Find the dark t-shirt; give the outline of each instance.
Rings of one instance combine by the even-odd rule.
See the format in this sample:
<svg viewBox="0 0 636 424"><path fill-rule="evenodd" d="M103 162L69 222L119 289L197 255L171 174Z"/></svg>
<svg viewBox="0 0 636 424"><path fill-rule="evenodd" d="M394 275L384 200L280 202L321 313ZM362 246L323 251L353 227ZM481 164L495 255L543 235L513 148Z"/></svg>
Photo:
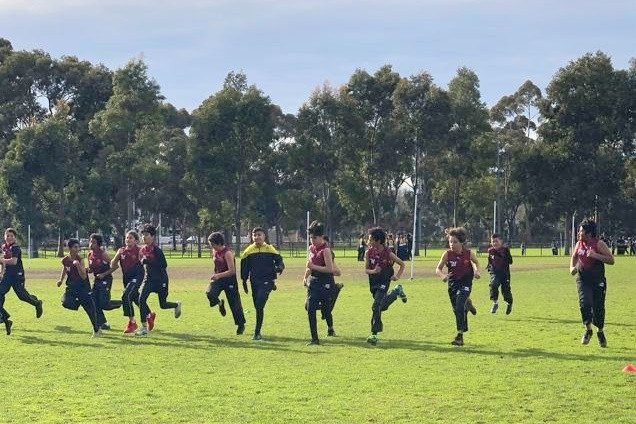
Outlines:
<svg viewBox="0 0 636 424"><path fill-rule="evenodd" d="M15 244L8 245L3 243L2 248L3 258L8 259L17 258L17 263L14 265L5 265L5 278L9 278L13 280L24 280L25 277L23 265L21 257L21 251L20 247Z"/></svg>

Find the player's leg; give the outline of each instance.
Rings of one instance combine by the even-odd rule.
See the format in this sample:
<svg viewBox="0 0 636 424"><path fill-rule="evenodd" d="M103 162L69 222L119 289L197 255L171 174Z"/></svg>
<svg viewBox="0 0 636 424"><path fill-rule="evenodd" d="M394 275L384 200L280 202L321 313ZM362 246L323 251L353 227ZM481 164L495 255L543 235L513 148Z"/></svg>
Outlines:
<svg viewBox="0 0 636 424"><path fill-rule="evenodd" d="M255 288L255 293L253 293L254 299L254 304L256 312L256 323L254 335L254 339L259 340L261 339L261 331L264 320L264 309L268 299L271 290L270 286L263 283L255 283L253 286L253 291Z"/></svg>
<svg viewBox="0 0 636 424"><path fill-rule="evenodd" d="M605 312L605 303L607 283L604 277L596 282L593 287L593 325L597 327L597 336L601 347L607 347L607 340L604 332Z"/></svg>
<svg viewBox="0 0 636 424"><path fill-rule="evenodd" d="M27 290L25 285L25 281L23 278L12 282L12 286L14 291L19 299L24 302L28 303L35 307L36 313L36 317L39 318L41 317L43 311L42 306L42 300L38 299L35 295L30 294Z"/></svg>
<svg viewBox="0 0 636 424"><path fill-rule="evenodd" d="M494 272L490 274L489 292L490 290L490 299L493 303L490 312L494 314L497 312L498 308L499 286L500 288L501 282L499 276ZM502 289L503 292L503 286Z"/></svg>
<svg viewBox="0 0 636 424"><path fill-rule="evenodd" d="M102 287L101 281L97 280L94 283L93 288L91 292L94 306L97 325L99 328L106 323L106 319L105 315L103 311L103 307L106 302L106 294Z"/></svg>
<svg viewBox="0 0 636 424"><path fill-rule="evenodd" d="M148 334L148 332L152 330L154 326L154 317L149 307L148 302L149 295L153 292L153 287L152 281L145 278L140 287L139 302L140 314L141 318L142 326L135 334L141 336Z"/></svg>
<svg viewBox="0 0 636 424"><path fill-rule="evenodd" d="M210 307L215 307L213 306L219 305L219 311L223 317L226 315L225 305L222 299L219 299L219 296L226 286L223 280L218 281L210 282L206 291L206 295L209 301Z"/></svg>
<svg viewBox="0 0 636 424"><path fill-rule="evenodd" d="M235 324L237 327L237 335L243 334L245 327L245 318L242 305L239 291L237 282L235 279L229 283L225 291L228 302Z"/></svg>
<svg viewBox="0 0 636 424"><path fill-rule="evenodd" d="M97 317L96 310L93 297L90 292L90 287L87 282L85 285L81 287L76 291L76 295L79 303L82 307L88 316L91 322L93 329L93 335L98 336L101 332L97 323Z"/></svg>
<svg viewBox="0 0 636 424"><path fill-rule="evenodd" d="M507 304L506 311L506 315L508 315L512 312L513 296L511 290L510 275L506 276L503 276L502 280L501 289L502 295L504 300Z"/></svg>
<svg viewBox="0 0 636 424"><path fill-rule="evenodd" d="M593 334L592 326L593 316L592 309L593 311L593 285L579 276L577 278L577 287L579 299L579 304L582 321L586 328L585 332L581 339L581 344L588 344Z"/></svg>
<svg viewBox="0 0 636 424"><path fill-rule="evenodd" d="M11 287L11 282L5 278L0 279L0 322L5 322L9 321L10 315L4 307L6 296ZM10 334L10 330L8 330L7 333Z"/></svg>
<svg viewBox="0 0 636 424"><path fill-rule="evenodd" d="M122 303L123 315L129 318L129 320L123 332L127 334L134 333L138 328L138 326L135 319L134 304L139 304L139 287L137 278L131 278L126 283L122 297Z"/></svg>
<svg viewBox="0 0 636 424"><path fill-rule="evenodd" d="M321 289L316 281L315 283L310 283L309 291L309 295L307 299L307 309L309 324L310 329L311 339L308 345L316 344L320 344L317 329L317 317L316 315L317 311L320 307L321 293L320 294Z"/></svg>

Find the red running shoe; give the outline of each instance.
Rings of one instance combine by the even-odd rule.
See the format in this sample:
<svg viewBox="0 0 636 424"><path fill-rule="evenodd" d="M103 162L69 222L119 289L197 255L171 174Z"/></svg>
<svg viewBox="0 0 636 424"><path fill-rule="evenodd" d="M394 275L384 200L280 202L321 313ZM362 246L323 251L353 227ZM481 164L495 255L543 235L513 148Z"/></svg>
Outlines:
<svg viewBox="0 0 636 424"><path fill-rule="evenodd" d="M155 312L151 312L147 317L147 325L148 331L150 331L154 328L154 324L156 316L156 314Z"/></svg>
<svg viewBox="0 0 636 424"><path fill-rule="evenodd" d="M125 335L126 334L133 333L138 329L138 326L136 322L132 322L130 320L124 330Z"/></svg>

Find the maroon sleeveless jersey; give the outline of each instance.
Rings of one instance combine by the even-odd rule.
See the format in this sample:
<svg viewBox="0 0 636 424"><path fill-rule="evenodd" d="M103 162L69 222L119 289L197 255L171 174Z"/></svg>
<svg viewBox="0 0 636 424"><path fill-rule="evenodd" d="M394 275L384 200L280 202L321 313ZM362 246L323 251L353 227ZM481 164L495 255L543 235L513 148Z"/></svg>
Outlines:
<svg viewBox="0 0 636 424"><path fill-rule="evenodd" d="M459 280L468 277L472 277L473 273L473 267L470 258L470 249L464 249L459 254L449 249L447 252L447 260L446 265L448 269L448 273L451 274L450 279L453 280Z"/></svg>
<svg viewBox="0 0 636 424"><path fill-rule="evenodd" d="M96 251L93 250L89 251L88 258L89 269L91 273L95 274L99 274L104 272L108 270L110 267L109 261L105 260L105 256L103 251L100 247L100 249Z"/></svg>
<svg viewBox="0 0 636 424"><path fill-rule="evenodd" d="M139 246L135 246L131 247L123 247L119 249L120 266L122 269L122 273L126 274L140 266L140 250Z"/></svg>
<svg viewBox="0 0 636 424"><path fill-rule="evenodd" d="M76 265L72 263L76 260L81 262L80 254L70 258L69 254L62 259L62 263L66 271L68 278L68 280L77 282L78 281L82 281L84 280L80 275Z"/></svg>
<svg viewBox="0 0 636 424"><path fill-rule="evenodd" d="M229 247L225 246L221 251L214 250L214 273L221 273L227 271L229 268L226 260L225 255L230 249Z"/></svg>
<svg viewBox="0 0 636 424"><path fill-rule="evenodd" d="M368 269L373 269L377 266L384 270L393 266L393 262L390 257L391 251L386 245L382 251L374 247L370 247L367 252L368 262Z"/></svg>
<svg viewBox="0 0 636 424"><path fill-rule="evenodd" d="M604 275L604 264L600 261L587 256L587 251L592 250L598 253L598 243L599 241L596 237L585 241L578 241L575 247L575 253L578 259L580 273Z"/></svg>

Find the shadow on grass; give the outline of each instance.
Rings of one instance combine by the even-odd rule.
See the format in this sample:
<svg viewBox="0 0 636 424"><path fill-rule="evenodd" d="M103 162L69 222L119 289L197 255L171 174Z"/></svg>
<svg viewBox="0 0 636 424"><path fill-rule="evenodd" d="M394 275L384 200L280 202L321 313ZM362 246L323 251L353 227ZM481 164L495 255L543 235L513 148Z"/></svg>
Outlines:
<svg viewBox="0 0 636 424"><path fill-rule="evenodd" d="M147 345L169 348L201 350L207 350L211 348L225 348L267 350L315 355L333 354L329 347L345 347L355 349L406 350L447 354L476 354L504 359L531 358L542 358L566 361L625 361L635 354L635 350L630 349L612 350L611 346L600 355L592 351L588 354L552 351L535 347L529 348L523 347L508 351L498 351L496 346L469 343L462 347L455 347L449 343L383 338L377 346L368 345L363 337L326 337L321 340L323 346L304 346L308 339L276 335L264 335L264 339L260 341L251 340L251 336L246 334L233 338L170 332L155 330L149 336L139 337L132 335L124 335L117 331L106 331L103 336L97 339L91 339L89 331L82 331L66 326L57 326L50 330L42 330L22 329L19 333L29 333L33 335L15 334L20 341L27 344L46 344L51 346L72 347L96 347L117 346L141 343ZM83 343L55 338L38 337L36 334L53 334L64 333L85 336L87 341ZM567 322L572 320L561 320Z"/></svg>
<svg viewBox="0 0 636 424"><path fill-rule="evenodd" d="M525 322L529 321L534 322L544 322L558 324L573 324L582 325L581 320L565 319L561 318L543 317L528 317L523 319L513 318L506 318L510 321ZM611 322L606 322L605 326L623 327L632 328L636 328L636 324Z"/></svg>
<svg viewBox="0 0 636 424"><path fill-rule="evenodd" d="M452 354L475 354L496 357L501 359L512 358L542 358L566 361L579 361L592 362L614 360L619 361L623 361L627 359L636 352L633 350L627 350L621 349L619 355L596 354L592 353L586 354L567 352L557 352L534 347L532 348L519 348L509 351L496 351L496 346L492 346L492 350L488 349L485 345L478 344L474 345L468 344L462 347L457 347L450 344L426 342L424 341L400 340L389 340L380 344L375 348L387 349L398 348L402 349L429 352ZM611 352L611 347L603 352Z"/></svg>

